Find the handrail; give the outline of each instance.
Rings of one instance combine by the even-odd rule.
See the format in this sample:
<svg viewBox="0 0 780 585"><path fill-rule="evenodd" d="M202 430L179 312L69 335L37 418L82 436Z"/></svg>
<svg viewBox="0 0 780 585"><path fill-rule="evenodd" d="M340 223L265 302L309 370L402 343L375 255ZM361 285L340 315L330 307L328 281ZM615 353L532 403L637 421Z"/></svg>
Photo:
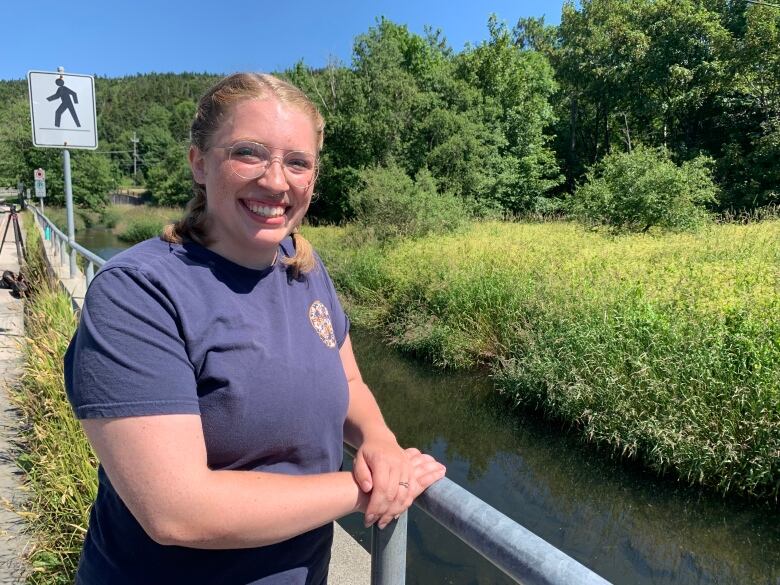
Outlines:
<svg viewBox="0 0 780 585"><path fill-rule="evenodd" d="M431 486L415 500L414 504L515 581L527 585L609 585L609 582L471 493L447 478L443 478ZM371 585L405 585L408 512L396 519L380 531L375 524L372 528ZM106 261L67 237L54 223L36 208L30 205L42 227L49 225L53 243L60 248L61 265L66 261L65 245L87 259L87 287L94 276L93 264L101 267ZM354 458L357 449L344 442L344 450Z"/></svg>
<svg viewBox="0 0 780 585"><path fill-rule="evenodd" d="M494 508L467 490L447 478L443 478L432 485L415 500L414 504L445 528L515 581L527 585L609 585L608 581ZM405 581L407 512L380 531L375 524L372 528L372 560L371 585L403 585ZM343 449L354 458L356 450L346 442Z"/></svg>
<svg viewBox="0 0 780 585"><path fill-rule="evenodd" d="M100 257L78 243L74 240L70 240L67 235L57 228L53 221L46 216L38 209L34 206L28 206L35 214L41 228L45 230L46 227L50 228L52 244L55 250L59 250L60 264L64 265L69 255L79 254L86 259L85 284L88 287L94 277L95 269L95 265L99 268L105 264L106 260ZM74 268L76 264L74 257L74 261L70 263L71 267L70 277L75 278Z"/></svg>

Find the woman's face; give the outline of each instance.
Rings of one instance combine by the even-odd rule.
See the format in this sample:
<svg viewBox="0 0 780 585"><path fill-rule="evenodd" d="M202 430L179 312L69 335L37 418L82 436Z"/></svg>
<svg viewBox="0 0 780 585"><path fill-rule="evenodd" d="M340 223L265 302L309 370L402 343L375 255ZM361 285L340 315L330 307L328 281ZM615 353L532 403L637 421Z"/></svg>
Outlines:
<svg viewBox="0 0 780 585"><path fill-rule="evenodd" d="M301 222L309 206L314 185L297 187L289 183L282 167L282 157L289 151L317 152L317 140L312 121L299 108L281 103L275 98L249 99L237 103L228 112L221 126L212 138L206 153L192 146L189 157L194 179L205 186L207 197L207 233L213 243L208 248L228 259L249 268L264 268L272 263L280 242ZM236 174L230 164L228 147L240 141L250 141L266 145L274 158L262 177L254 179L246 179Z"/></svg>

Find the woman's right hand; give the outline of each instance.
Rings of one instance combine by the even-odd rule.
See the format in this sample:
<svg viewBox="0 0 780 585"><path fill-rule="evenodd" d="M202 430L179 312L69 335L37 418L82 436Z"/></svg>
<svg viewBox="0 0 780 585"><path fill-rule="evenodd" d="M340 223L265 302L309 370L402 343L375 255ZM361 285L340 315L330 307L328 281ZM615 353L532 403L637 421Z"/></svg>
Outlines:
<svg viewBox="0 0 780 585"><path fill-rule="evenodd" d="M422 453L417 448L404 449L411 462L411 476L403 483L408 483L408 487L402 483L398 489L407 491L404 498L398 497L384 515L377 522L378 527L382 529L408 509L416 498L431 485L445 476L446 470L445 466L429 455Z"/></svg>

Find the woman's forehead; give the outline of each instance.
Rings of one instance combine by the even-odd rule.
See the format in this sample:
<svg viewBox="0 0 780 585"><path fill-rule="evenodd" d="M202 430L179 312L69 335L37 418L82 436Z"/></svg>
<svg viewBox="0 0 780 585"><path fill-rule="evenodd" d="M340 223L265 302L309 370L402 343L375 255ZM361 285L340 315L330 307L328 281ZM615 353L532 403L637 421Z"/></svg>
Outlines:
<svg viewBox="0 0 780 585"><path fill-rule="evenodd" d="M280 146L292 144L296 148L316 151L317 138L313 119L297 105L284 103L273 97L245 99L235 104L226 111L217 133L223 139L248 139ZM280 142L285 144L275 144Z"/></svg>

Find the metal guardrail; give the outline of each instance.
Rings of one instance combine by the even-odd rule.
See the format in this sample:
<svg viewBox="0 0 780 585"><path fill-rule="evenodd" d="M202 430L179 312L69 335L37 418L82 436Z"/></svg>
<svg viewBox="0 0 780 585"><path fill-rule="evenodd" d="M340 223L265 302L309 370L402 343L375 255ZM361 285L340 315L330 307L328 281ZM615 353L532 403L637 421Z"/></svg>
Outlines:
<svg viewBox="0 0 780 585"><path fill-rule="evenodd" d="M74 241L70 241L66 234L59 230L53 222L34 206L26 207L33 211L42 230L46 233L47 229L50 236L51 245L56 257L59 257L61 266L70 264L70 277L75 279L78 275L76 265L76 254L81 255L85 260L85 283L87 288L95 275L95 267L99 268L107 261Z"/></svg>
<svg viewBox="0 0 780 585"><path fill-rule="evenodd" d="M415 505L516 582L526 585L610 585L609 582L471 493L447 478L443 478L431 486L414 501ZM382 531L374 525L371 532L371 585L404 585L405 581L408 513L404 513L397 521L389 523ZM354 458L356 450L345 442L344 449Z"/></svg>
<svg viewBox="0 0 780 585"><path fill-rule="evenodd" d="M416 506L515 581L527 585L611 585L606 580L446 477L431 486L414 502ZM371 531L371 585L405 585L408 512L404 514L381 530L375 524ZM86 260L86 286L94 276L94 266L101 267L106 261L87 249L72 241L35 207L30 206L43 231L48 227L53 248L59 257L61 265L68 264L69 255L81 254ZM357 450L345 443L344 450L354 458ZM75 263L74 258L70 263L72 268Z"/></svg>

